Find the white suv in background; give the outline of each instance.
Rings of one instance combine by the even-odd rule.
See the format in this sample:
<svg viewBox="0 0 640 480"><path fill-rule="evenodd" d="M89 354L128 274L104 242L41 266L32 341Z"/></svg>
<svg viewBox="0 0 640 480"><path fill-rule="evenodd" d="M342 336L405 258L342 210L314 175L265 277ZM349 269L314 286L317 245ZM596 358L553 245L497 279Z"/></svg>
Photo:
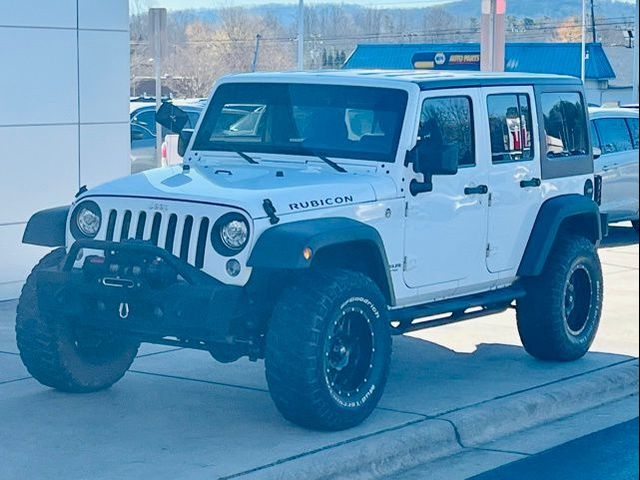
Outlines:
<svg viewBox="0 0 640 480"><path fill-rule="evenodd" d="M610 222L631 221L634 227L638 232L639 204L639 173L638 140L639 117L638 112L631 109L621 108L590 108L590 115L592 132L591 136L594 149L600 149L601 157L595 159L594 163L596 174L602 176L602 190L601 211L608 214Z"/></svg>

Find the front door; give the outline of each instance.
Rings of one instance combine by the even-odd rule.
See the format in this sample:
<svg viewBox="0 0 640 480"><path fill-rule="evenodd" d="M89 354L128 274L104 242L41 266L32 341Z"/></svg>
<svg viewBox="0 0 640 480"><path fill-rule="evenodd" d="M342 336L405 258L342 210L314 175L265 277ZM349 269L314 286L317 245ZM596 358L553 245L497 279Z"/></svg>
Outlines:
<svg viewBox="0 0 640 480"><path fill-rule="evenodd" d="M496 87L483 89L484 104L483 113L488 127L491 146L489 173L489 205L486 262L488 270L493 273L517 270L542 201L541 167L537 124L533 89L529 87Z"/></svg>
<svg viewBox="0 0 640 480"><path fill-rule="evenodd" d="M487 221L487 186L486 156L481 153L486 147L477 131L480 96L478 88L428 92L423 93L419 137L439 140L433 144L454 145L458 148L459 170L456 175L433 177L433 191L413 195L408 194L406 216L404 280L409 288L420 288L420 294L451 294L464 285L480 283L478 277L487 277L484 262ZM414 174L410 165L407 169L406 190L412 179L422 179L421 174Z"/></svg>

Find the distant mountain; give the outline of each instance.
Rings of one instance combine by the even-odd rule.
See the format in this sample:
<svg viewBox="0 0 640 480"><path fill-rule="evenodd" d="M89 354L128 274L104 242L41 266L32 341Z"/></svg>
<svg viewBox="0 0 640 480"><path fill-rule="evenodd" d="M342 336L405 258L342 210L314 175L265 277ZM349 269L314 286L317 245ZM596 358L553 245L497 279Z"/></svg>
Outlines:
<svg viewBox="0 0 640 480"><path fill-rule="evenodd" d="M507 0L507 14L521 18L526 17L535 18L549 17L553 19L563 19L568 17L581 15L581 5L579 0L537 0L533 1L515 0ZM401 10L406 13L414 12L423 12L432 8L442 8L455 16L464 18L481 16L481 0L454 0L437 7L410 8L397 9L390 7L385 10ZM284 25L292 25L296 22L297 6L290 4L280 4L276 2L246 8L260 15L268 14L276 18ZM596 17L616 18L633 16L635 5L623 0L595 0L595 9ZM175 11L171 14L189 17L207 22L214 21L217 17L216 9L199 9L195 10ZM368 7L349 3L348 0L343 3L335 2L348 13L355 13ZM329 6L329 3L319 4L310 4L316 7Z"/></svg>
<svg viewBox="0 0 640 480"><path fill-rule="evenodd" d="M522 17L537 18L541 17L562 18L581 15L581 3L577 0L539 0L533 1L507 0L507 14ZM634 4L621 1L609 0L595 0L595 11L596 17L614 18L634 15ZM446 10L453 14L465 16L480 16L481 3L479 0L459 0L443 6Z"/></svg>

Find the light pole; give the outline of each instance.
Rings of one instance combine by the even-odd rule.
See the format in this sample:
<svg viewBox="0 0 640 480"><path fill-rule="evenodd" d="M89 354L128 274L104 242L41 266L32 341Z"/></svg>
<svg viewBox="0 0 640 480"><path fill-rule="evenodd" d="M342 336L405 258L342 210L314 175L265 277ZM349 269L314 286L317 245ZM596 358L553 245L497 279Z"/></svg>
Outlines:
<svg viewBox="0 0 640 480"><path fill-rule="evenodd" d="M634 55L633 78L633 102L638 103L639 101L639 60L638 56L640 52L638 48L638 30L639 22L638 1L636 0L635 17L634 44Z"/></svg>
<svg viewBox="0 0 640 480"><path fill-rule="evenodd" d="M581 80L584 85L586 78L586 17L586 0L582 0L582 20L581 53Z"/></svg>
<svg viewBox="0 0 640 480"><path fill-rule="evenodd" d="M305 33L304 18L304 0L299 0L298 13L298 27L297 50L297 67L300 71L304 70L304 37Z"/></svg>

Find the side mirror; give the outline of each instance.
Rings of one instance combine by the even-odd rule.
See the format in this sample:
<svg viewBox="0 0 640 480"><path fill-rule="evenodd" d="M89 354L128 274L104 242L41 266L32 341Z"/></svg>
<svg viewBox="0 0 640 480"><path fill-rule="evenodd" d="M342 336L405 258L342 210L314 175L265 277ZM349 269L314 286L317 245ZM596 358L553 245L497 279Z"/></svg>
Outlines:
<svg viewBox="0 0 640 480"><path fill-rule="evenodd" d="M602 152L601 148L597 147L594 147L592 148L593 152L593 159L595 160L601 157L602 156Z"/></svg>
<svg viewBox="0 0 640 480"><path fill-rule="evenodd" d="M427 142L420 142L416 147L416 156L414 162L414 172L426 175L454 175L458 173L459 149L456 144L449 144L441 146L438 150L433 149Z"/></svg>
<svg viewBox="0 0 640 480"><path fill-rule="evenodd" d="M173 133L180 133L189 120L187 113L178 107L169 102L164 102L157 111L156 116L156 122L168 130Z"/></svg>
<svg viewBox="0 0 640 480"><path fill-rule="evenodd" d="M433 187L432 181L432 177L436 175L454 175L458 173L459 153L458 145L454 144L441 145L437 150L427 142L422 141L416 146L413 157L413 168L416 173L422 173L424 177L424 182L419 182L414 179L411 183L410 188L412 195L432 191Z"/></svg>
<svg viewBox="0 0 640 480"><path fill-rule="evenodd" d="M178 142L178 154L180 157L184 157L194 131L193 129L184 129L179 133Z"/></svg>

